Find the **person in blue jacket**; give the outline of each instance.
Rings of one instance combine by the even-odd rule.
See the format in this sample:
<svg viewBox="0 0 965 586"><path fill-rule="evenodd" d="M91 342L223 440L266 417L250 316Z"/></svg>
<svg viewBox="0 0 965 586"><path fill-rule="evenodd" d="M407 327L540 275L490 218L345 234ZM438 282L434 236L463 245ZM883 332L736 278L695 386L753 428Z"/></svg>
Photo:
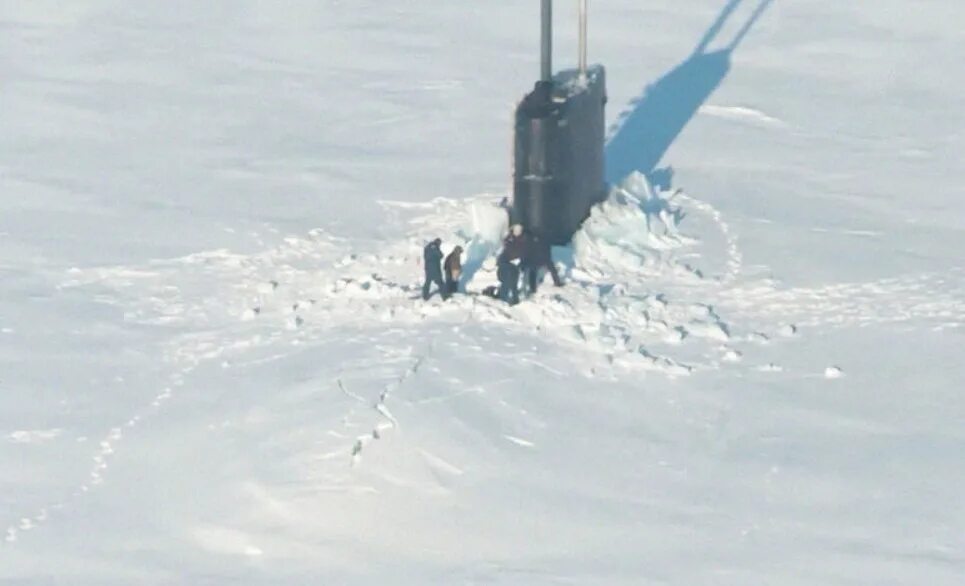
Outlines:
<svg viewBox="0 0 965 586"><path fill-rule="evenodd" d="M443 281L441 264L443 259L443 254L441 250L441 239L436 238L424 247L424 268L425 278L422 290L422 298L427 301L430 297L430 286L435 283L444 301L450 296Z"/></svg>
<svg viewBox="0 0 965 586"><path fill-rule="evenodd" d="M500 254L497 260L497 277L500 284L498 293L498 297L510 305L515 305L519 303L519 283L520 271L517 265L512 262L507 254Z"/></svg>

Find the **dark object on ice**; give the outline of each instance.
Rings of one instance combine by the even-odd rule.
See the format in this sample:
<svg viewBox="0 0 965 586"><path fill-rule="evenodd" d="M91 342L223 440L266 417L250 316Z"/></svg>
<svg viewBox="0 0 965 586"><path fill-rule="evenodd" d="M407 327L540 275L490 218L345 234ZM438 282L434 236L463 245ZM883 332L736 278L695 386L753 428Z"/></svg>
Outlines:
<svg viewBox="0 0 965 586"><path fill-rule="evenodd" d="M437 238L424 247L424 268L425 278L422 290L422 298L427 301L430 297L430 288L432 283L436 284L443 299L447 299L449 295L442 278L441 264L443 257L440 247L441 245L441 239Z"/></svg>
<svg viewBox="0 0 965 586"><path fill-rule="evenodd" d="M527 280L528 294L532 295L537 289L540 269L546 268L553 280L554 285L558 287L564 285L552 260L551 246L537 234L533 234L528 238L522 262L523 270Z"/></svg>
<svg viewBox="0 0 965 586"><path fill-rule="evenodd" d="M513 219L523 225L528 233L540 235L552 244L561 245L568 243L590 212L591 207L605 198L604 157L606 84L604 67L598 65L586 68L586 35L585 2L581 5L580 34L580 67L552 75L551 56L552 49L551 0L542 0L542 52L541 77L531 92L520 102L515 113Z"/></svg>
<svg viewBox="0 0 965 586"><path fill-rule="evenodd" d="M509 201L509 197L503 197L497 206L502 209L506 212L507 216L507 225L511 226L517 223L513 215L513 209L512 205Z"/></svg>
<svg viewBox="0 0 965 586"><path fill-rule="evenodd" d="M499 294L497 286L490 285L486 287L482 290L482 295L495 299L499 299Z"/></svg>
<svg viewBox="0 0 965 586"><path fill-rule="evenodd" d="M527 238L522 225L514 224L511 228L509 233L504 240L501 255L509 261L514 261L522 259L525 254L527 246Z"/></svg>
<svg viewBox="0 0 965 586"><path fill-rule="evenodd" d="M498 294L499 299L505 301L511 305L515 305L519 303L519 281L520 273L519 268L504 255L499 255L497 262L497 277L500 284Z"/></svg>
<svg viewBox="0 0 965 586"><path fill-rule="evenodd" d="M450 254L446 256L444 263L444 269L446 288L449 295L453 294L458 292L459 280L462 272L461 255L463 251L462 247L457 245Z"/></svg>

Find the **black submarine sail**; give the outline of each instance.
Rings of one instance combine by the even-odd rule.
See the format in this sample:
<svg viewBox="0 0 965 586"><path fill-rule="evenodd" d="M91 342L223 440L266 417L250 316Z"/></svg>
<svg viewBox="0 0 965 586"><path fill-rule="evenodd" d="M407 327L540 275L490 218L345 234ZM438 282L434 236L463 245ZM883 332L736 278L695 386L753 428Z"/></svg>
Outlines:
<svg viewBox="0 0 965 586"><path fill-rule="evenodd" d="M605 68L600 65L587 66L587 0L579 0L579 59L577 68L552 73L552 0L541 0L542 23L541 46L541 75L534 88L518 105L515 114L512 216L529 232L536 234L555 245L566 245L589 214L592 206L606 198L604 147L606 90Z"/></svg>

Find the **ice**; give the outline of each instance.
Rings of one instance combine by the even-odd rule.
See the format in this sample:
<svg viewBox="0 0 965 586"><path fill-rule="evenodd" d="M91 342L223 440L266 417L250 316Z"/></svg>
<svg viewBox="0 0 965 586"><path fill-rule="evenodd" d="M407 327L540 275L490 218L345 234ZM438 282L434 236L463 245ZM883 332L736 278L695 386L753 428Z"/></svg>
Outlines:
<svg viewBox="0 0 965 586"><path fill-rule="evenodd" d="M535 2L255 2L149 3L79 0L0 3L0 362L0 584L140 584L960 584L965 536L962 337L965 320L961 107L964 4L956 2L813 2L714 0L593 3L590 56L607 66L611 190L570 245L552 250L567 286L543 282L535 295L514 308L475 293L496 282L494 253L509 223L500 201L510 195L512 105L532 84L536 66ZM464 248L464 296L421 302L421 247L433 236ZM559 14L560 67L569 67L565 18Z"/></svg>
<svg viewBox="0 0 965 586"><path fill-rule="evenodd" d="M840 378L844 376L844 372L840 367L834 366L830 366L825 369L824 374L825 378L831 379L835 379Z"/></svg>

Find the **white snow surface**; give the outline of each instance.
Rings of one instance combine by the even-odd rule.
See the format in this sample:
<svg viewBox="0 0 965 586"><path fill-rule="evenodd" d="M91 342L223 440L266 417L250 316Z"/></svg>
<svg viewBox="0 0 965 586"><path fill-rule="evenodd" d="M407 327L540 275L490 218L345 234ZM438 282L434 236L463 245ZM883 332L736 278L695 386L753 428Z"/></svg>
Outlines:
<svg viewBox="0 0 965 586"><path fill-rule="evenodd" d="M568 247L553 249L567 286L545 283L535 296L512 308L476 294L420 300L422 245L435 236L466 249L464 287L471 293L495 283L494 250L506 226L497 202L509 192L511 109L537 73L537 2L254 1L0 1L0 585L308 584L904 584L961 585L965 572L965 216L963 147L965 4L957 1L625 0L591 3L591 56L608 67L611 193ZM576 53L572 6L558 6L557 65Z"/></svg>

